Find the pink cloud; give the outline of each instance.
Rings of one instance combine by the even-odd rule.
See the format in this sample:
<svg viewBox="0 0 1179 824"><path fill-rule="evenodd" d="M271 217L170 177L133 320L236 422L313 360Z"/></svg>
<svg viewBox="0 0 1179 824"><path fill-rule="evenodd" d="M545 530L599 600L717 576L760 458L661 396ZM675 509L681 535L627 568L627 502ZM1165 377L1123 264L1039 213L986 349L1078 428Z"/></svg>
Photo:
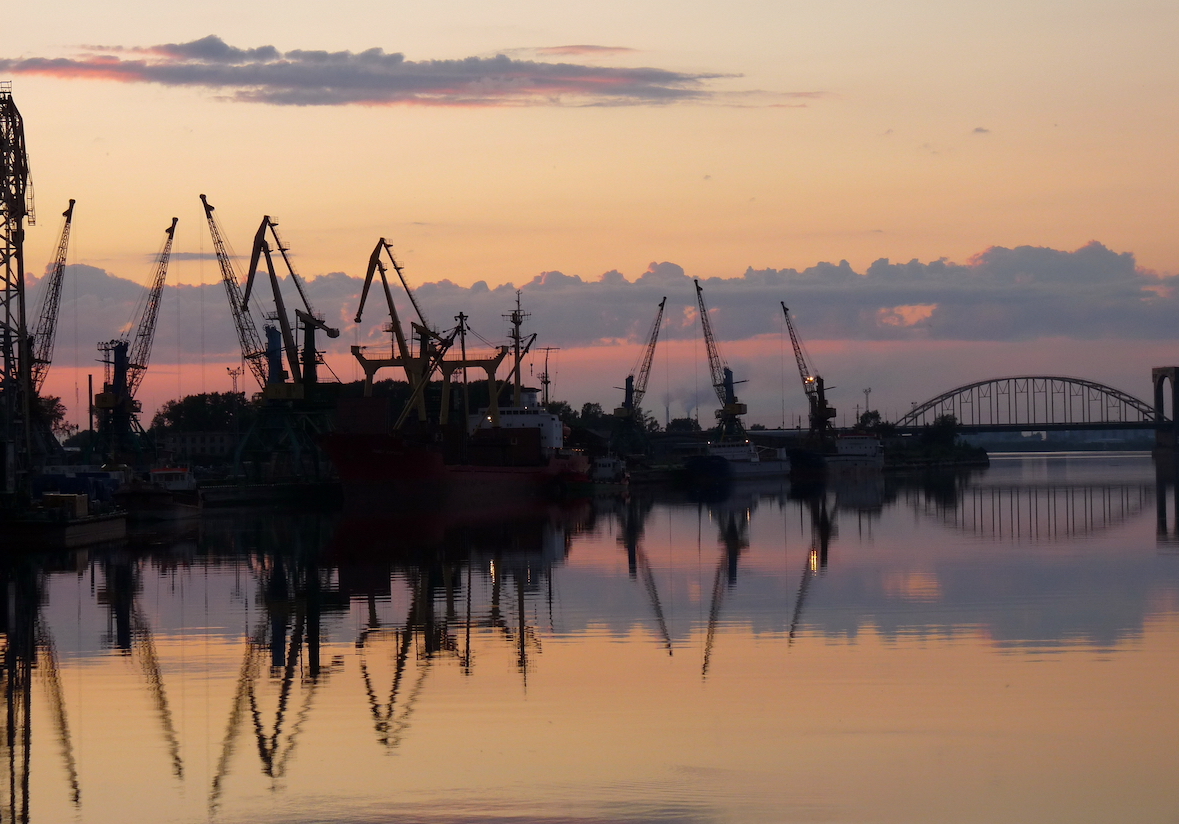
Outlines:
<svg viewBox="0 0 1179 824"><path fill-rule="evenodd" d="M271 46L239 49L212 35L193 41L140 48L111 47L69 58L0 59L0 71L55 77L196 87L219 91L232 100L280 105L402 105L483 106L526 105L647 105L709 101L714 95L708 82L727 76L708 72L688 73L648 67L610 67L519 59L502 54L464 59L409 61L401 53L387 53L377 47L360 52L292 50L284 53ZM622 48L581 45L538 50L544 56L578 56L624 52Z"/></svg>

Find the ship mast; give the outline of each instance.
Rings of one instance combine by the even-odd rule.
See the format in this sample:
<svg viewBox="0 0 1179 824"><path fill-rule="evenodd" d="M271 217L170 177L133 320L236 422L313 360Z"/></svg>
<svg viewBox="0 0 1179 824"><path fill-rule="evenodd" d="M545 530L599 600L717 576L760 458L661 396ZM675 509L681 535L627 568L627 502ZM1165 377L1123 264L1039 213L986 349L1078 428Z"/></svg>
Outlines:
<svg viewBox="0 0 1179 824"><path fill-rule="evenodd" d="M523 356L527 354L536 337L534 332L525 343L520 329L525 319L530 317L530 313L523 312L521 306L521 290L516 291L516 307L510 314L502 316L511 323L512 329L509 337L512 342L514 355L512 376L513 382L513 407L520 407L522 403L521 365Z"/></svg>
<svg viewBox="0 0 1179 824"><path fill-rule="evenodd" d="M544 370L541 375L542 393L542 403L546 408L550 402L550 387L551 381L549 369L549 356L552 351L559 351L560 347L543 347L541 351L543 351L545 356L544 366Z"/></svg>

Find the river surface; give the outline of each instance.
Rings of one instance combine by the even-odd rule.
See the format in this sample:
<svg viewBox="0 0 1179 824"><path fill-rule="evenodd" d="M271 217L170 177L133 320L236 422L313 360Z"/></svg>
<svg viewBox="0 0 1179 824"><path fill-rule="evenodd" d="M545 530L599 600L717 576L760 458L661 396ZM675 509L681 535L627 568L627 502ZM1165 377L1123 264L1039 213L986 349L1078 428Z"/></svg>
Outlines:
<svg viewBox="0 0 1179 824"><path fill-rule="evenodd" d="M698 501L674 492L501 512L224 513L134 536L120 547L51 556L8 555L3 562L5 724L3 822L537 822L1176 822L1179 818L1179 568L1174 484L1138 453L994 457L990 469L955 475L851 480L814 489L776 483L735 487L724 500Z"/></svg>

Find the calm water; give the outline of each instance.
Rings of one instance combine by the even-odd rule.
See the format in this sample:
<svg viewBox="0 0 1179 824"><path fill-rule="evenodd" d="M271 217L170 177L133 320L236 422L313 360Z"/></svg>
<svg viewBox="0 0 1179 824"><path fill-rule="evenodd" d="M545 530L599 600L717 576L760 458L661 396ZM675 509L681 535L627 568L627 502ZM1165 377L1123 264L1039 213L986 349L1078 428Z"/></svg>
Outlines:
<svg viewBox="0 0 1179 824"><path fill-rule="evenodd" d="M698 503L670 494L504 513L491 522L470 512L409 516L215 515L164 533L142 534L115 550L5 561L6 634L3 820L46 822L605 822L1174 822L1179 820L1179 554L1173 484L1159 480L1147 455L996 458L989 470L968 475L850 483L819 489L738 486L725 501Z"/></svg>

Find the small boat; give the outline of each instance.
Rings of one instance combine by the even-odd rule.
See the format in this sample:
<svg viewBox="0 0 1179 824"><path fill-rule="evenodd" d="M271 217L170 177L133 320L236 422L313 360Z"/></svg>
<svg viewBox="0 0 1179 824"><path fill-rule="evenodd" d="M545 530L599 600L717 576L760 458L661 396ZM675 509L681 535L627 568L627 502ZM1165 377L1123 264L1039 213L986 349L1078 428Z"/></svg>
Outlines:
<svg viewBox="0 0 1179 824"><path fill-rule="evenodd" d="M166 467L150 470L147 481L135 477L115 491L114 498L117 504L126 511L132 520L145 521L164 521L196 517L200 515L201 503L195 478L188 468Z"/></svg>
<svg viewBox="0 0 1179 824"><path fill-rule="evenodd" d="M881 440L875 436L864 434L839 435L835 443L836 451L824 456L828 471L838 472L854 472L880 470L884 465L884 458Z"/></svg>
<svg viewBox="0 0 1179 824"><path fill-rule="evenodd" d="M694 487L707 487L727 484L731 481L755 478L785 478L790 474L792 463L785 449L759 447L748 440L726 442L706 443L704 453L687 458L684 465L685 474L689 484Z"/></svg>
<svg viewBox="0 0 1179 824"><path fill-rule="evenodd" d="M723 459L733 479L749 477L784 477L790 474L791 462L785 449L759 447L748 440L734 442L708 443L705 455Z"/></svg>
<svg viewBox="0 0 1179 824"><path fill-rule="evenodd" d="M596 486L625 486L629 484L629 474L625 463L620 459L614 456L602 456L594 459L589 470L589 481Z"/></svg>

